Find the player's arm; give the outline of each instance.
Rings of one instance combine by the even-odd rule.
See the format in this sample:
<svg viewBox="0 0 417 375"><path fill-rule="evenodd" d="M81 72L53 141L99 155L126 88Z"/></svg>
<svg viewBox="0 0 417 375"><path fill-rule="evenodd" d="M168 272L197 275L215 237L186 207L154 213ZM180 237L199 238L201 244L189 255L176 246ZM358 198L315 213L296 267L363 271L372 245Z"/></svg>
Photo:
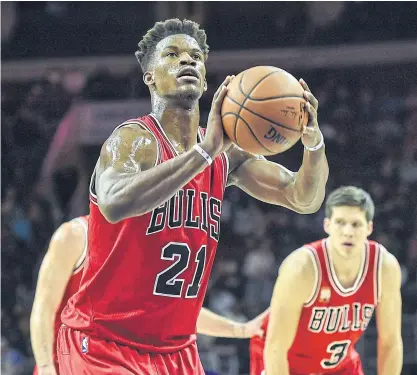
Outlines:
<svg viewBox="0 0 417 375"><path fill-rule="evenodd" d="M324 145L315 151L304 150L303 161L298 172L293 172L276 163L268 161L264 158L247 153L235 147L230 148L228 153L230 165L229 183L237 186L255 198L264 202L285 207L297 212L306 214L315 212L320 208L325 196L325 188L329 174L329 170ZM302 137L303 144L311 148L321 143L322 135L318 126L317 115L318 101L311 93L304 81L300 81L305 89L305 98L309 101L307 108L309 115L309 124L305 127Z"/></svg>
<svg viewBox="0 0 417 375"><path fill-rule="evenodd" d="M378 375L400 375L403 363L403 344L401 332L401 325L402 305L400 289L401 287L401 271L399 263L393 255L386 251L382 252L381 283L381 294L380 301L377 307L378 352Z"/></svg>
<svg viewBox="0 0 417 375"><path fill-rule="evenodd" d="M269 310L269 309L256 317L252 320L245 323L241 323L230 320L212 312L206 308L202 308L197 321L197 333L215 337L236 338L249 338L258 335L262 335L262 331L261 327L264 319Z"/></svg>
<svg viewBox="0 0 417 375"><path fill-rule="evenodd" d="M30 320L30 328L32 347L37 365L42 373L42 369L49 367L53 368L53 359L54 325L56 312L61 302L69 280L72 274L75 265L81 256L84 249L86 241L85 230L81 224L74 221L62 224L56 231L50 242L49 247L40 267L36 289L35 297Z"/></svg>
<svg viewBox="0 0 417 375"><path fill-rule="evenodd" d="M152 210L171 198L179 189L207 167L207 162L196 150L192 149L170 160L155 166L158 156L158 145L153 135L138 125L128 125L115 131L103 145L96 174L96 191L98 203L101 212L109 222L114 223L130 217L139 216Z"/></svg>
<svg viewBox="0 0 417 375"><path fill-rule="evenodd" d="M270 313L264 355L266 375L290 375L289 364L287 358L287 354L295 338L302 309L304 304L312 294L312 289L316 281L314 271L312 259L305 249L299 249L289 255L282 265L275 285L271 302Z"/></svg>
<svg viewBox="0 0 417 375"><path fill-rule="evenodd" d="M208 166L206 159L214 159L228 145L218 141L224 139L220 113L222 102L227 92L227 86L232 78L228 76L215 93L208 121L206 136L202 142L200 152L193 148L174 158L157 165L158 155L158 147L156 139L149 132L137 125L127 125L116 130L104 144L101 151L96 176L96 192L99 209L109 222L115 223L127 218L141 215L151 211L172 197L182 187Z"/></svg>

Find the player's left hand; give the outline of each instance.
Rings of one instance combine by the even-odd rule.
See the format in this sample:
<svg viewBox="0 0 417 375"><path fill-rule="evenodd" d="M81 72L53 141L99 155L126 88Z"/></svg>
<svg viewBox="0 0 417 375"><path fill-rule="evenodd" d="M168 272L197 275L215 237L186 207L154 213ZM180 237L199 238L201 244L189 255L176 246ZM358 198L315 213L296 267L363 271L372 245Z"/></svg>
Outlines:
<svg viewBox="0 0 417 375"><path fill-rule="evenodd" d="M244 334L245 338L250 338L256 336L263 337L264 333L263 329L261 328L264 321L264 319L266 315L269 311L269 309L264 312L256 317L252 320L244 324Z"/></svg>
<svg viewBox="0 0 417 375"><path fill-rule="evenodd" d="M304 126L302 135L301 140L304 146L312 148L316 146L320 143L322 135L318 125L317 115L318 105L318 101L309 88L306 82L302 79L298 80L304 89L304 96L307 101L306 107L309 115L308 122L306 126Z"/></svg>

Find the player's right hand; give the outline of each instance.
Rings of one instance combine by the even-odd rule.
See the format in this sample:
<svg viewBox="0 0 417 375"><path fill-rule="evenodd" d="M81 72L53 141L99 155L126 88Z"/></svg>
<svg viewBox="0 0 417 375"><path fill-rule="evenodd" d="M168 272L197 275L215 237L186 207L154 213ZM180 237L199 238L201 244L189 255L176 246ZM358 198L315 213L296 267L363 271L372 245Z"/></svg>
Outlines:
<svg viewBox="0 0 417 375"><path fill-rule="evenodd" d="M235 76L227 76L226 78L219 87L214 95L210 112L208 118L206 135L201 145L204 150L214 159L218 154L227 150L231 146L231 142L225 133L223 128L221 116L221 109L223 101L227 93L227 87L234 77Z"/></svg>
<svg viewBox="0 0 417 375"><path fill-rule="evenodd" d="M57 373L54 365L52 363L51 365L47 365L38 367L38 375L57 375Z"/></svg>

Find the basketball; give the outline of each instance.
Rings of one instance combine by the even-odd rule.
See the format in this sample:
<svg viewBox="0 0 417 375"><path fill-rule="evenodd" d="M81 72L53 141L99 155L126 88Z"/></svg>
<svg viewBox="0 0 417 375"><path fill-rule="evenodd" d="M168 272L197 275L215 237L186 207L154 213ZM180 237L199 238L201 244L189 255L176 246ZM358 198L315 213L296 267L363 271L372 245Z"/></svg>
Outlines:
<svg viewBox="0 0 417 375"><path fill-rule="evenodd" d="M238 146L248 152L264 155L271 155L284 152L293 146L301 137L303 127L308 123L308 113L306 107L306 101L303 96L304 89L295 77L284 70L270 66L257 66L244 71L237 75L229 85L227 95L223 101L221 113L224 130L230 139Z"/></svg>

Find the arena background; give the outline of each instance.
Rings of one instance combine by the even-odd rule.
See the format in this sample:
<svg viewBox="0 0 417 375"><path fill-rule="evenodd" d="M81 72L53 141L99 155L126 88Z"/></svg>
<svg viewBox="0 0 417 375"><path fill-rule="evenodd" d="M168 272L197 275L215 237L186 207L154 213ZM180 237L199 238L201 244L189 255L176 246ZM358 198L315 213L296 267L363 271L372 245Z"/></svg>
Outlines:
<svg viewBox="0 0 417 375"><path fill-rule="evenodd" d="M211 51L207 66L209 89L201 101L202 117L205 122L213 93L225 76L255 65L275 65L305 79L320 102L319 122L325 137L330 168L328 191L343 184L353 184L369 190L376 203L375 231L372 236L397 256L403 271L403 301L404 375L416 375L417 299L417 193L417 4L412 2L335 2L1 2L1 29L1 98L2 196L1 219L2 261L1 326L2 374L30 374L33 364L29 335L29 319L39 265L54 230L64 221L88 212L88 182L102 142L122 120L144 114L149 108L148 92L133 53L142 35L155 21L173 17L197 20L206 30ZM305 216L257 202L235 188L227 190L222 217L222 235L205 305L216 312L244 322L267 308L279 264L288 253L305 242L324 235L322 228L323 211ZM200 335L199 346L204 367L217 375L248 374L248 340L211 339ZM376 374L376 331L373 323L359 345L367 375ZM298 143L292 150L273 158L289 168L297 169L301 162L302 148Z"/></svg>

